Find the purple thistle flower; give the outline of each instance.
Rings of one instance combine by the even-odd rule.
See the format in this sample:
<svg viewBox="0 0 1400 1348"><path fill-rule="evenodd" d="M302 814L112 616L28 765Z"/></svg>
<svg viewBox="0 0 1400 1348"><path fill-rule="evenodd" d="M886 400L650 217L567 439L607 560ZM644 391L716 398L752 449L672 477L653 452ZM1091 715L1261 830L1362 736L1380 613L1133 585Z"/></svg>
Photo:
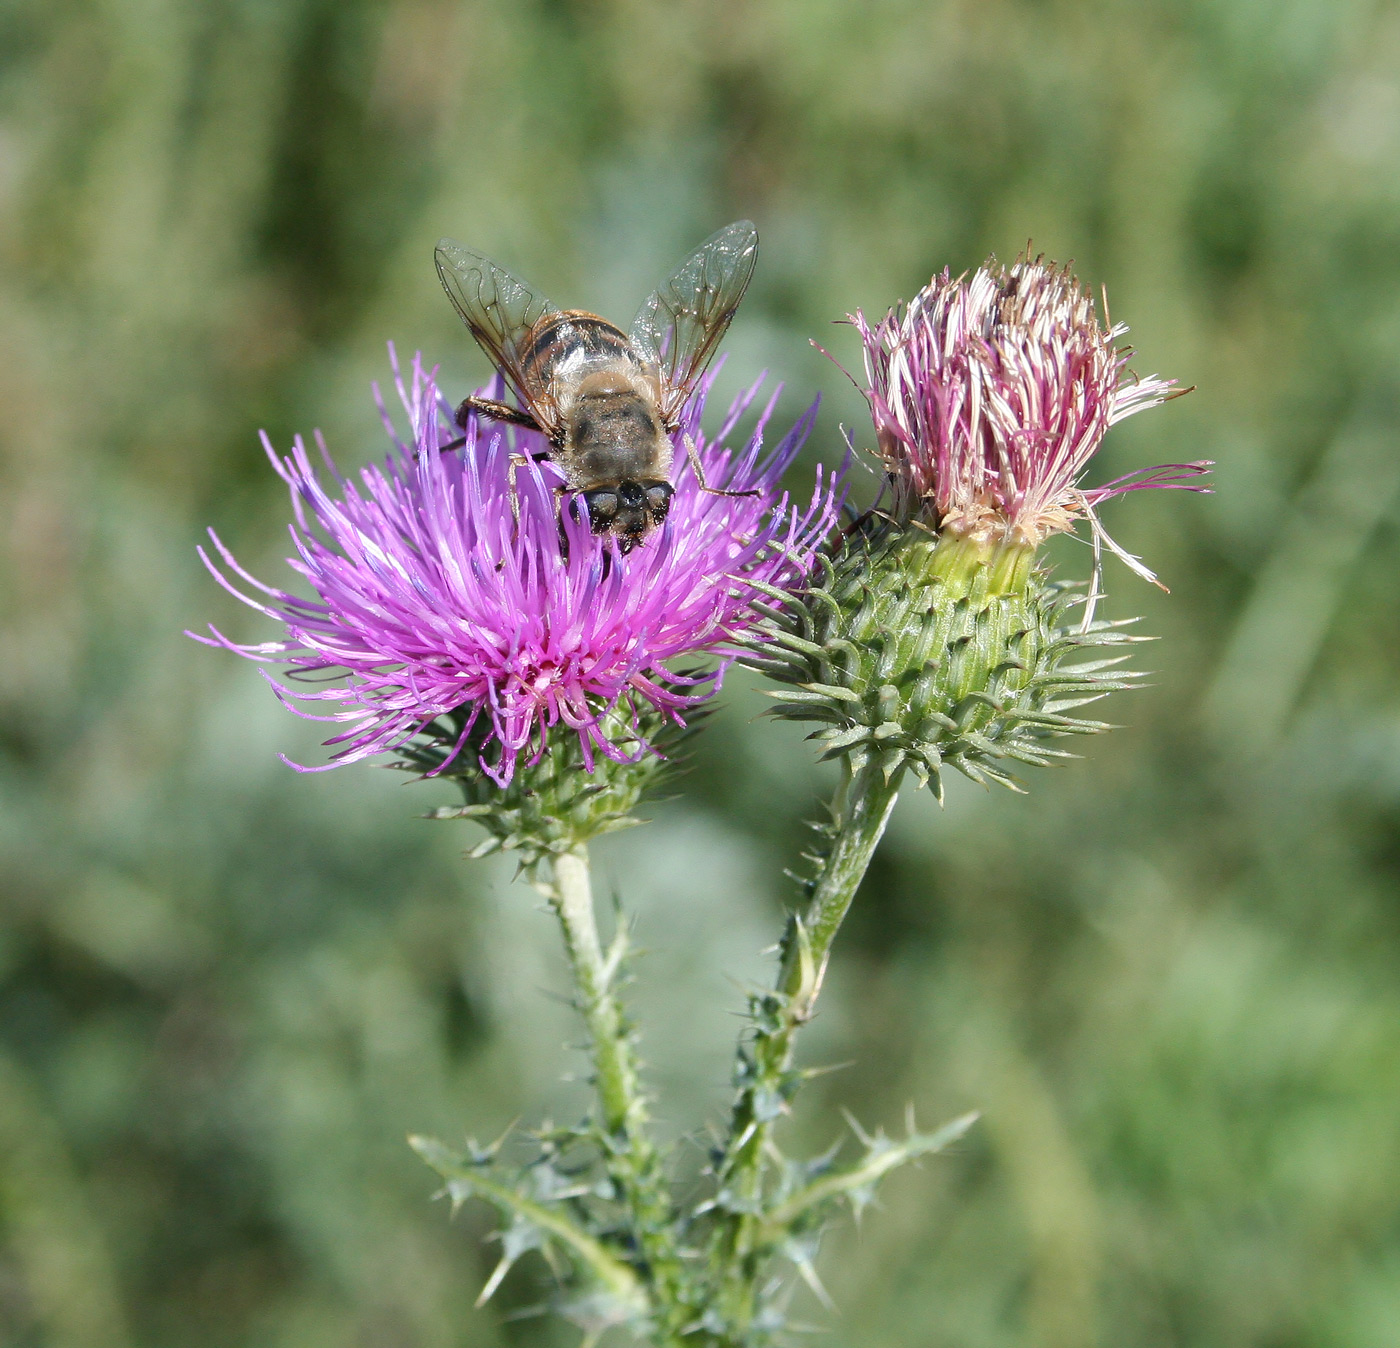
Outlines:
<svg viewBox="0 0 1400 1348"><path fill-rule="evenodd" d="M850 318L863 338L868 390L880 453L895 486L897 511L905 516L922 511L939 530L986 543L1037 546L1053 533L1072 529L1079 518L1088 518L1096 538L1148 579L1156 577L1101 530L1094 507L1111 497L1146 488L1204 489L1191 482L1211 466L1203 462L1172 464L1133 473L1091 490L1078 484L1109 426L1186 391L1155 375L1141 380L1126 370L1131 350L1115 346L1127 325L1101 326L1093 302L1068 269L1023 257L1008 269L991 259L968 279L942 271L902 310L892 310L873 327L859 311Z"/></svg>
<svg viewBox="0 0 1400 1348"><path fill-rule="evenodd" d="M410 421L411 438L401 439L374 389L392 446L384 465L362 469L358 482L339 475L319 435L315 439L334 486L324 487L300 436L284 459L262 438L270 460L292 491L294 557L287 560L315 592L310 600L264 585L246 572L211 529L222 567L199 549L212 574L230 593L285 626L286 639L242 646L215 629L195 638L256 660L287 664L300 676L335 670L341 676L316 690L294 689L266 674L280 698L300 715L348 727L325 743L339 747L322 770L395 749L450 712L466 710L465 726L442 767L460 754L474 726L482 770L504 787L521 759L539 760L556 725L577 733L590 772L598 755L632 762L650 751L639 730L639 713L649 705L674 723L717 690L738 638L753 632L764 587L788 588L799 583L836 516L837 474L821 474L806 510L790 503L778 484L811 430L815 405L767 455L761 442L778 394L771 396L746 447L736 454L720 445L760 391L762 377L735 401L716 439L705 438L699 424L712 373L684 414L711 485L758 493L733 499L701 493L687 465L680 470L666 525L628 556L590 532L586 512L560 494L561 476L549 462L521 465L516 474L519 522L512 517L508 480L510 461L548 448L539 435L471 417L460 450L441 452L459 436L449 405L416 355L406 388L391 347L395 384ZM601 726L620 717L636 731L630 750L611 741ZM323 717L295 707L290 699L335 706ZM259 599L235 586L226 570L260 593ZM714 667L696 672L695 661L715 656Z"/></svg>

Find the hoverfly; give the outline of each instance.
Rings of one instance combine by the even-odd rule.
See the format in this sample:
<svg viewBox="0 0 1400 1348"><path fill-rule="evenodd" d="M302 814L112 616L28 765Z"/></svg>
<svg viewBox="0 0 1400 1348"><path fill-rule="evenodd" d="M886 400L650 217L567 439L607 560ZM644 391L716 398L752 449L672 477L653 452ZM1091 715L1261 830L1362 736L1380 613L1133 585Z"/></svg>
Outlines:
<svg viewBox="0 0 1400 1348"><path fill-rule="evenodd" d="M565 475L561 493L580 493L594 534L612 534L625 554L666 519L672 495L673 438L681 428L682 409L713 357L748 286L756 262L757 232L751 221L738 221L717 232L681 263L641 306L628 333L592 312L559 309L532 288L482 254L444 238L434 251L438 275L459 315L516 396L520 407L475 395L463 400L455 415L462 430L472 412L542 433L550 448L533 457L554 460ZM701 491L736 497L755 494L709 488L693 442L687 433L684 445ZM511 460L511 507L519 515L514 476L524 458Z"/></svg>

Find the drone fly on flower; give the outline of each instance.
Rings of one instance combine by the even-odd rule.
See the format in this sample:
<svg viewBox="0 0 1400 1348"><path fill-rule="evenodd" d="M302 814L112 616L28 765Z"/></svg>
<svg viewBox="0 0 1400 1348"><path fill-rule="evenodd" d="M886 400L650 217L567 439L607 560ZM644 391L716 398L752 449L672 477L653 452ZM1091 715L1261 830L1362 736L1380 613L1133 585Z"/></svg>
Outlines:
<svg viewBox="0 0 1400 1348"><path fill-rule="evenodd" d="M681 432L681 413L696 384L709 365L748 286L756 262L757 232L751 221L738 221L717 232L679 265L641 306L628 333L591 312L559 309L531 287L478 252L445 238L434 255L440 279L457 312L517 397L520 407L474 395L462 401L455 418L464 430L472 412L542 433L550 447L534 457L555 460L565 476L563 491L582 495L594 534L612 534L626 554L666 519L672 494L673 437ZM749 495L708 487L693 441L685 434L685 449L700 488L713 495Z"/></svg>

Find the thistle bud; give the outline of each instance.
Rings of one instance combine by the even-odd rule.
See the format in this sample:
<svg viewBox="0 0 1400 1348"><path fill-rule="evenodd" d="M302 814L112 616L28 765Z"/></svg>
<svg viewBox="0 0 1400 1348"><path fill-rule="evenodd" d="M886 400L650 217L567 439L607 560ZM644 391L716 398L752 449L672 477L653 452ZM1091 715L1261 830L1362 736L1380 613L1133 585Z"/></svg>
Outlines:
<svg viewBox="0 0 1400 1348"><path fill-rule="evenodd" d="M815 734L829 757L846 756L855 771L874 763L889 781L907 768L937 783L945 765L979 780L1014 784L1008 762L1045 763L1067 755L1046 741L1107 728L1071 713L1133 679L1097 649L1134 641L1119 625L1074 612L1084 596L1075 586L1052 582L1036 566L1036 551L1047 538L1087 519L1096 540L1150 580L1153 573L1104 534L1095 507L1109 498L1142 488L1197 487L1205 463L1166 465L1085 490L1079 480L1110 425L1176 394L1174 381L1130 375L1127 350L1116 345L1126 327L1100 324L1094 305L1067 269L1024 257L1007 269L992 260L969 278L937 275L912 303L872 325L859 312L850 319L861 335L877 452L891 490L891 510L873 510L849 529L800 603L774 622L769 648L755 652L755 665L783 684L777 715L822 722Z"/></svg>

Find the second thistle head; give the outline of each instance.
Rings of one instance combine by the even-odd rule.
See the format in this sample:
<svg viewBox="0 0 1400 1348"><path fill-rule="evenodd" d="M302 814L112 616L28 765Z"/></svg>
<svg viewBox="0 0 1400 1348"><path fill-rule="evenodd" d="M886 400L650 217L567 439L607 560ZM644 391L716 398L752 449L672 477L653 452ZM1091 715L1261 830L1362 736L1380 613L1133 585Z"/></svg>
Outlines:
<svg viewBox="0 0 1400 1348"><path fill-rule="evenodd" d="M1201 463L1164 465L1086 490L1080 480L1108 429L1118 421L1184 392L1173 380L1136 376L1127 368L1132 349L1118 344L1128 328L1100 319L1094 302L1068 268L1025 255L1007 268L993 258L969 276L936 275L912 302L871 325L860 312L851 319L861 334L878 452L893 486L896 517L916 520L978 551L1008 549L1031 553L1052 534L1070 530L1083 518L1099 531L1095 507L1108 498L1141 488L1183 486L1209 466ZM1151 578L1143 565L1125 556L1135 570Z"/></svg>
<svg viewBox="0 0 1400 1348"><path fill-rule="evenodd" d="M936 275L913 300L872 325L859 312L850 319L861 334L877 451L892 491L891 509L872 511L849 530L802 607L776 626L753 663L781 684L779 714L822 723L815 736L854 772L874 766L891 780L906 769L933 780L949 765L978 780L1011 781L1007 764L1048 762L1064 755L1045 740L1105 728L1071 712L1132 680L1111 658L1078 659L1079 651L1129 641L1116 625L1097 621L1080 588L1052 582L1034 565L1037 548L1049 537L1087 519L1096 540L1150 580L1153 574L1103 532L1095 508L1108 498L1149 486L1193 488L1206 463L1168 464L1087 489L1081 482L1089 462L1112 424L1177 393L1174 381L1130 374L1122 327L1100 320L1094 304L1068 270L1027 256L1006 268L992 260L969 276Z"/></svg>

